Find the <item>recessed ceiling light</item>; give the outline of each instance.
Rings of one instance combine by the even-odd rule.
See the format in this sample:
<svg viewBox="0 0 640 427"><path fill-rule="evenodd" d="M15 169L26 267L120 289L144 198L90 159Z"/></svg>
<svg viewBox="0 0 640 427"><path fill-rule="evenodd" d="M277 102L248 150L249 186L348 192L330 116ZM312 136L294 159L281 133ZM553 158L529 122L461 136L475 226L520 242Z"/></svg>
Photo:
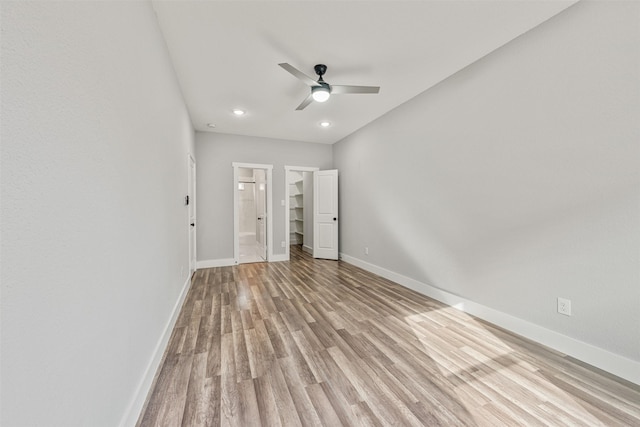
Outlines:
<svg viewBox="0 0 640 427"><path fill-rule="evenodd" d="M213 123L207 123L207 127L211 128L215 128L217 126Z"/></svg>
<svg viewBox="0 0 640 427"><path fill-rule="evenodd" d="M332 124L328 121L323 121L319 123L321 127L322 127L326 128L330 126Z"/></svg>
<svg viewBox="0 0 640 427"><path fill-rule="evenodd" d="M233 113L237 116L241 116L245 114L245 111L241 109L237 109L237 108L233 110Z"/></svg>

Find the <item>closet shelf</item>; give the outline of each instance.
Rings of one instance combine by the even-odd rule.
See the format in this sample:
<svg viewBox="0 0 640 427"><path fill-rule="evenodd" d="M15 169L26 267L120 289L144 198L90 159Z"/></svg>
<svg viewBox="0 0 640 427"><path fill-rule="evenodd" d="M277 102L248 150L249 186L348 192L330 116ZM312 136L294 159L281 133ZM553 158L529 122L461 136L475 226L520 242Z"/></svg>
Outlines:
<svg viewBox="0 0 640 427"><path fill-rule="evenodd" d="M288 172L286 178L290 187L285 189L288 190L289 202L288 206L290 215L288 223L291 243L300 244L304 244L304 224L304 215L306 212L305 201L310 202L309 195L304 195L308 182L302 171L297 171L293 170Z"/></svg>

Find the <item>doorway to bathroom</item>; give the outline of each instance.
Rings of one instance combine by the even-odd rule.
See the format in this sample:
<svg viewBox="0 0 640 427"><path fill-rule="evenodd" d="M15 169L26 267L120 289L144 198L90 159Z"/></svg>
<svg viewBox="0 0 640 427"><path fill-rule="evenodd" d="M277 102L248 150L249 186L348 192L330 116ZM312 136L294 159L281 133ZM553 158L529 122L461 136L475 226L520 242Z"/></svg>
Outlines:
<svg viewBox="0 0 640 427"><path fill-rule="evenodd" d="M268 261L272 252L270 236L271 232L270 215L270 190L271 170L268 165L234 164L234 192L235 218L234 223L235 233L235 241L234 256L236 264L263 262Z"/></svg>

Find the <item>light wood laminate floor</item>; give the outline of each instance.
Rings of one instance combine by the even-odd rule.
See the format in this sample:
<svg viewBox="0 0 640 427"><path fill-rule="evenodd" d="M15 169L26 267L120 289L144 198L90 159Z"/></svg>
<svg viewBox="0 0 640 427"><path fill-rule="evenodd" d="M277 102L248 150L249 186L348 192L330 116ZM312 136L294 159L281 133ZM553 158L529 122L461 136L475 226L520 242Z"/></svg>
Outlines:
<svg viewBox="0 0 640 427"><path fill-rule="evenodd" d="M256 426L424 426L503 426L640 426L640 388L491 325L347 263L313 259L293 246L290 262L254 264L199 270L195 275L138 425L143 426L192 426L209 425Z"/></svg>

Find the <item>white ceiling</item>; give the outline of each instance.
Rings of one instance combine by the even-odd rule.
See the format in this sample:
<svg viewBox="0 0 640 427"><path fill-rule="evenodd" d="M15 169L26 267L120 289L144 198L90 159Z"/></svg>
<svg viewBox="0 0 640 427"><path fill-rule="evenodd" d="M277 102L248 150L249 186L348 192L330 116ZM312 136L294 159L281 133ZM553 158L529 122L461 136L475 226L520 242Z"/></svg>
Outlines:
<svg viewBox="0 0 640 427"><path fill-rule="evenodd" d="M334 143L568 7L577 0L396 1L165 1L154 0L153 4L175 68L195 130L311 142ZM313 65L324 62L328 67L325 79L328 83L382 86L379 95L336 95L323 104L313 103L301 112L294 110L309 93L309 88L277 65L286 61L314 78ZM235 107L248 111L244 117L236 117L231 113ZM321 128L318 124L325 119L332 122L331 128ZM215 123L215 129L208 128L206 123Z"/></svg>

